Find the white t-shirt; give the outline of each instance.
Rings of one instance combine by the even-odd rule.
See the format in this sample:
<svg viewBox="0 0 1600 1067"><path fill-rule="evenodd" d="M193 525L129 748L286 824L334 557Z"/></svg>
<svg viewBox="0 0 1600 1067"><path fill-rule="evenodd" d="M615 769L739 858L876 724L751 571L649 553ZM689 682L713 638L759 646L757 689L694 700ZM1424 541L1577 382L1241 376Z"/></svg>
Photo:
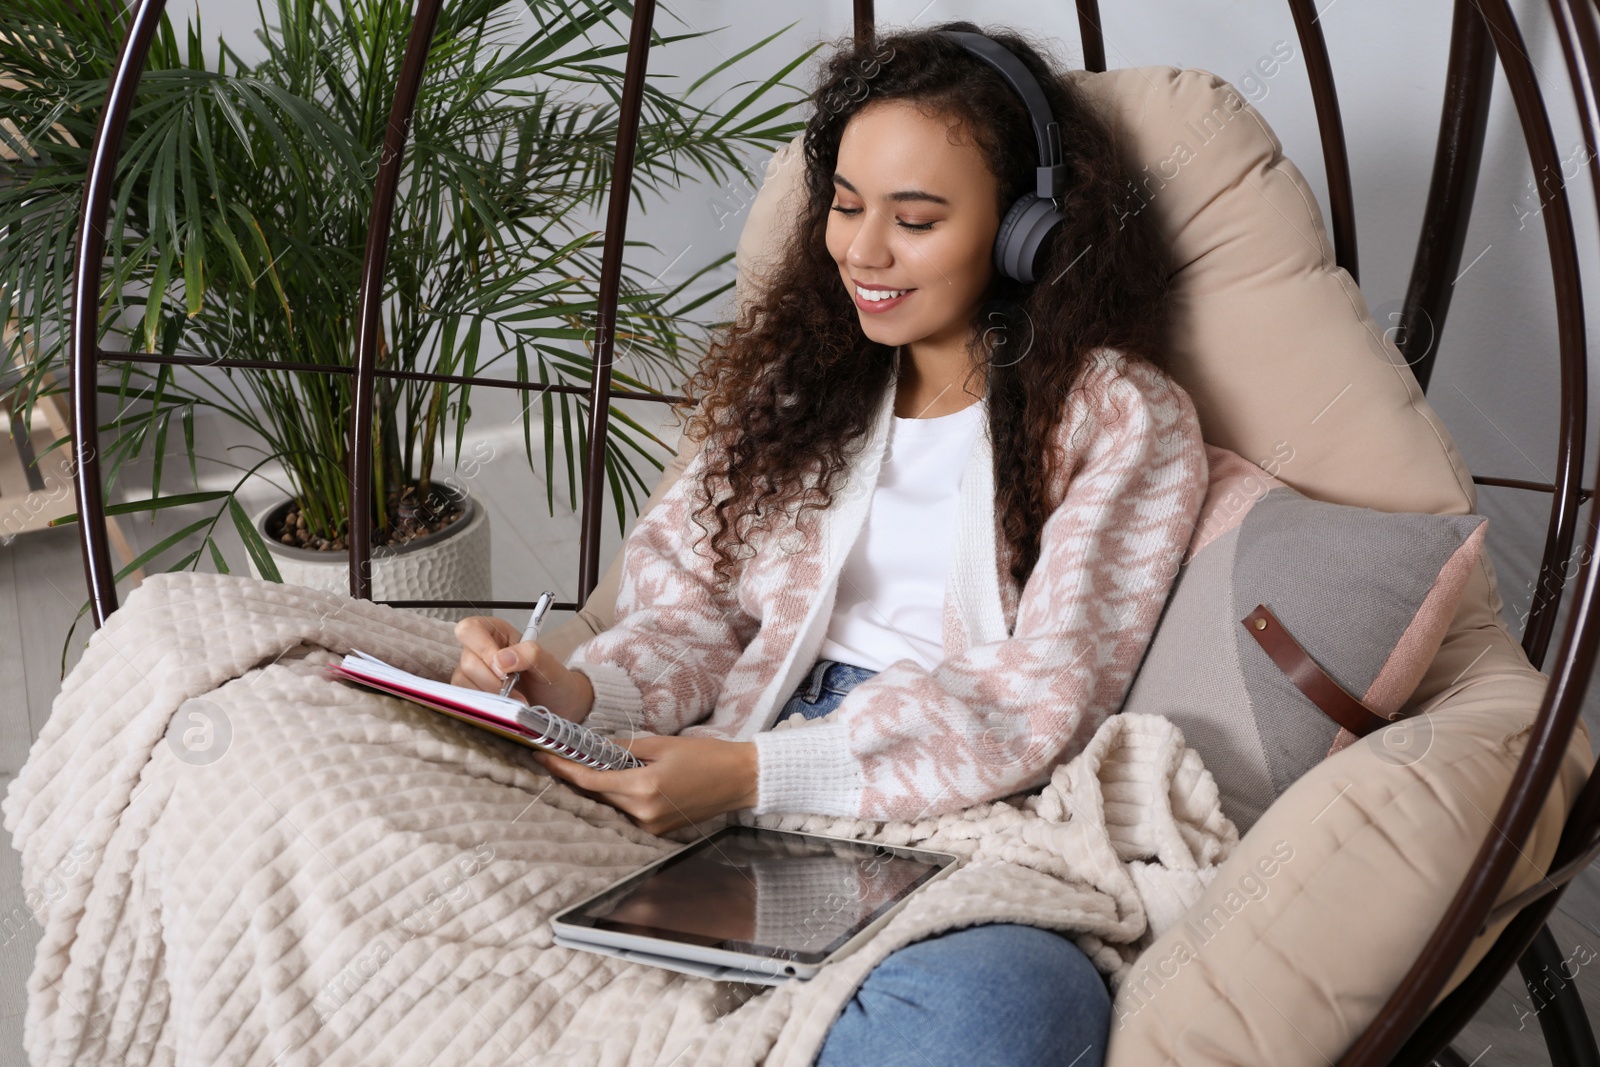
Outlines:
<svg viewBox="0 0 1600 1067"><path fill-rule="evenodd" d="M982 423L983 404L976 402L957 412L934 418L892 418L889 440L865 524L843 566L829 627L818 657L837 660L878 671L897 660L909 658L930 669L943 659L943 600L958 518L958 496L961 476Z"/></svg>

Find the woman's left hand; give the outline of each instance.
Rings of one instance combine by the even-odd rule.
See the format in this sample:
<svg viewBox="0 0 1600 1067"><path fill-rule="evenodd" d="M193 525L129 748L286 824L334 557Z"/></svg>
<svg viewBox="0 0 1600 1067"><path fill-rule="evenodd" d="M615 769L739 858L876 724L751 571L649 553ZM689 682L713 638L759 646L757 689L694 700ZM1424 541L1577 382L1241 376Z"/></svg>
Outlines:
<svg viewBox="0 0 1600 1067"><path fill-rule="evenodd" d="M624 812L646 831L658 835L730 811L754 806L757 802L757 756L755 743L698 737L640 735L628 741L613 739L646 763L645 767L622 770L598 770L542 750L534 756L553 775Z"/></svg>

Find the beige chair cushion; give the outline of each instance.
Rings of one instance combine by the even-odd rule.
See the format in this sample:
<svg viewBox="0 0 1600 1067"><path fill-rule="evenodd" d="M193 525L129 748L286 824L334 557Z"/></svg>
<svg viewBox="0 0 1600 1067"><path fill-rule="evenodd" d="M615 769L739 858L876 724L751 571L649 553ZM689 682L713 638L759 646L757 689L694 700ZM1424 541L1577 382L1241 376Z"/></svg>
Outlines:
<svg viewBox="0 0 1600 1067"><path fill-rule="evenodd" d="M1245 836L1188 915L1147 948L1115 998L1107 1067L1156 1065L1324 1065L1335 1062L1368 1025L1424 947L1490 828L1492 818L1524 748L1544 686L1536 675L1504 673L1479 679L1426 714L1368 736L1313 768L1279 797ZM1505 900L1540 880L1558 843L1564 818L1593 764L1585 734L1569 748L1555 785L1500 899ZM1505 927L1501 922L1473 942L1443 992L1455 988Z"/></svg>
<svg viewBox="0 0 1600 1067"><path fill-rule="evenodd" d="M1224 864L1190 918L1212 926L1202 943L1181 923L1155 942L1117 996L1108 1065L1321 1064L1336 1059L1370 1022L1429 936L1487 833L1542 697L1547 678L1529 664L1503 621L1492 566L1485 552L1474 569L1441 649L1406 707L1428 719L1371 735L1313 768L1270 807ZM1311 498L1384 510L1463 514L1476 510L1475 489L1461 455L1347 273L1337 268L1313 192L1260 114L1224 81L1207 71L1159 66L1070 75L1117 130L1124 162L1140 193L1128 209L1148 211L1175 252L1175 311L1169 342L1173 373L1195 401L1207 440L1244 455ZM775 154L738 244L742 300L778 250L800 194L798 139ZM1552 857L1562 822L1593 762L1587 730L1579 725L1558 780L1501 900L1537 881ZM576 642L609 621L615 581L598 587L586 610L558 640ZM1473 942L1446 990L1455 986L1501 931L1497 926ZM681 470L682 455L655 494ZM1271 862L1274 846L1293 857Z"/></svg>

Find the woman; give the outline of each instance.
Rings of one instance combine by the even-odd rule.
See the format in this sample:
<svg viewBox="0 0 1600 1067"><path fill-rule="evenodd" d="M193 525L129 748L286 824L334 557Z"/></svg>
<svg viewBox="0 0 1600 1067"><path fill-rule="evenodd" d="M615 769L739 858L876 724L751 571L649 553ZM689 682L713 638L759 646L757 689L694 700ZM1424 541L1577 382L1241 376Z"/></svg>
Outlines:
<svg viewBox="0 0 1600 1067"><path fill-rule="evenodd" d="M1123 208L1126 183L1108 133L1038 51L1013 33L988 34L1027 64L1059 126L1067 173L1062 213L1025 284L997 271L991 255L1006 207L1034 185L1040 155L1026 104L999 74L942 31L983 32L967 22L840 45L824 66L804 140L806 200L789 254L766 275L764 291L713 346L689 388L698 405L685 431L704 446L627 541L614 625L577 648L564 664L498 619L466 619L456 683L497 690L505 672L521 670L520 694L572 719L615 732L647 766L604 772L541 756L547 769L658 833L740 808L894 819L929 817L1040 787L1120 705L1154 629L1204 494L1207 472L1199 426L1190 399L1164 372L1160 340L1169 269L1148 220ZM940 1051L969 1063L1100 1062L1110 998L1088 958L1065 936L1028 926L991 923L909 945L879 964L832 1030L819 1063L943 1062Z"/></svg>

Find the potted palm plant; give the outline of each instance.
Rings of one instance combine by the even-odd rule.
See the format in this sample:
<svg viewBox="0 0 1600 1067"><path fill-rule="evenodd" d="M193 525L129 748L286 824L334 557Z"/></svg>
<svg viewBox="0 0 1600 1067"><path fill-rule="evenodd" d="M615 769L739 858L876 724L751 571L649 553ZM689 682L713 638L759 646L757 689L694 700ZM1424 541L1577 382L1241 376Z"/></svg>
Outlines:
<svg viewBox="0 0 1600 1067"><path fill-rule="evenodd" d="M411 572L442 575L449 589L386 589L385 571L406 572L404 557L487 533L485 508L435 478L435 463L452 453L458 466L472 402L469 387L380 378L374 419L374 499L352 501L347 477L350 375L285 373L272 362L349 366L371 190L412 10L410 0L282 0L259 11L265 57L249 62L221 41L209 60L197 17L181 39L166 22L149 59L125 142L107 240L102 346L208 359L245 356L267 365L213 373L193 366L108 364L100 386L117 413L100 428L108 495L123 465L152 449L150 494L109 506L111 513L187 508L200 514L141 553L117 577L164 556L172 568L229 565L215 535L224 515L239 533L257 575L344 589L344 536L354 507L372 509L376 597L487 597L487 543L455 550L482 567L408 566ZM499 361L521 381L584 384L592 372L590 338L602 235L586 222L609 186L627 15L626 0L450 0L441 13L405 161L388 259L380 366L469 377ZM71 237L96 120L128 16L120 0L8 0L0 9L0 142L18 158L16 178L0 190L0 322L16 320L4 356L22 367L25 414L66 360ZM725 181L748 150L771 150L800 128L787 114L798 96L771 99L811 51L777 64L771 77L699 103L714 78L777 38L776 33L671 93L653 81L646 89L634 180L639 199L697 177ZM668 290L625 271L618 315L619 386L655 390L682 378L693 343L708 325L692 317L727 285L690 299L690 286L728 260L721 256ZM262 443L254 457L228 489L200 490L193 420L201 407L227 415ZM581 397L537 392L550 509L554 512L557 440L565 459L568 507L576 507L573 456L587 411ZM619 526L645 486L639 462L659 440L625 411L613 410L607 462ZM285 499L253 518L238 503L238 490L270 464L282 467ZM165 459L180 436L192 486L175 494ZM520 414L527 460L534 462L532 403ZM655 37L659 49L700 34Z"/></svg>

